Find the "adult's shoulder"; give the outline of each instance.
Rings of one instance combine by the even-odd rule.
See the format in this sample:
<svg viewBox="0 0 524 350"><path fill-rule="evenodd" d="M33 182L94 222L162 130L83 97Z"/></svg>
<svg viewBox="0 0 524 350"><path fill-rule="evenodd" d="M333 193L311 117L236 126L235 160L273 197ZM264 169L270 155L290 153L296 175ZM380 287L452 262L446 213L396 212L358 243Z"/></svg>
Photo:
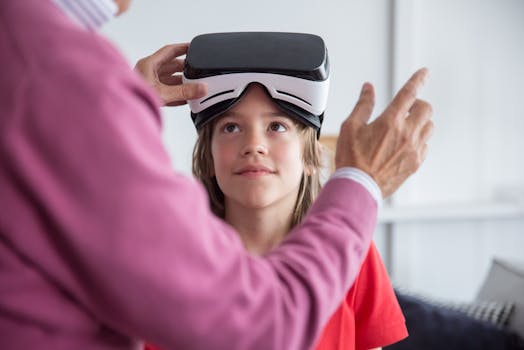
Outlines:
<svg viewBox="0 0 524 350"><path fill-rule="evenodd" d="M35 1L20 0L20 5L12 5L7 12L8 18L15 18L5 22L7 30L6 41L11 44L11 50L5 55L10 71L0 79L2 85L9 86L8 113L11 121L22 118L28 120L30 125L40 125L46 134L62 132L56 129L56 125L73 125L72 130L76 130L95 118L108 122L116 120L129 123L129 119L137 119L142 124L145 120L158 128L160 117L158 99L154 93L131 68L128 62L110 42L100 34L88 31L73 22L50 1ZM127 118L114 118L117 116L127 116ZM4 125L11 125L8 121L4 121Z"/></svg>
<svg viewBox="0 0 524 350"><path fill-rule="evenodd" d="M22 66L25 73L41 76L55 76L60 74L78 77L86 76L91 78L97 74L99 78L106 74L120 74L133 76L128 63L115 47L100 34L86 30L72 20L50 1L7 0L2 9L2 14L7 40L10 46L9 60L13 65Z"/></svg>

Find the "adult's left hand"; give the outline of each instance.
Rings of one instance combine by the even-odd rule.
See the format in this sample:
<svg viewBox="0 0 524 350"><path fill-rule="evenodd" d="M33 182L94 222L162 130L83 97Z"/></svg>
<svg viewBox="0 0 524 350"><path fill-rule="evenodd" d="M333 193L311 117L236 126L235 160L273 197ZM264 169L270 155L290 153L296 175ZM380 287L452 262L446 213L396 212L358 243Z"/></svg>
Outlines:
<svg viewBox="0 0 524 350"><path fill-rule="evenodd" d="M202 97L206 94L206 86L203 84L188 83L184 84L182 80L182 75L175 73L182 72L184 64L184 59L179 57L185 55L188 49L189 43L166 45L151 55L141 59L136 64L135 69L158 94L163 104L167 106L176 106L185 104L187 100L196 99Z"/></svg>

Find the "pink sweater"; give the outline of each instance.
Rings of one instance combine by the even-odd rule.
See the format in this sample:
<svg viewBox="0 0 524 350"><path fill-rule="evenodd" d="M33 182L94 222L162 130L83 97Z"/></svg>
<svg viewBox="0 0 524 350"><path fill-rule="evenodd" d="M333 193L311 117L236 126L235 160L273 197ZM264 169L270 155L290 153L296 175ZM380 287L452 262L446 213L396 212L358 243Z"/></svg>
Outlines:
<svg viewBox="0 0 524 350"><path fill-rule="evenodd" d="M354 279L369 244L376 220L376 204L365 188L347 179L332 180L326 185L309 215L282 246L263 259L248 255L233 230L210 213L203 189L194 181L174 172L161 141L160 117L155 96L131 70L118 52L103 38L79 28L48 0L1 0L0 5L0 205L0 349L136 349L143 338L167 349L306 349L313 344L322 327L341 300Z"/></svg>

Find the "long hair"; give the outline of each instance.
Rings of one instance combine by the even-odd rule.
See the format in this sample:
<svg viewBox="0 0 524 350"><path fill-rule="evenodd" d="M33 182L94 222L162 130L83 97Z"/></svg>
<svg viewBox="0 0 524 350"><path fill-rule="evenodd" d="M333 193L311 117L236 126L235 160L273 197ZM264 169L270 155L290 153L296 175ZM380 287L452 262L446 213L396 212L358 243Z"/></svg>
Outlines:
<svg viewBox="0 0 524 350"><path fill-rule="evenodd" d="M297 121L297 125L303 145L303 159L305 172L303 172L292 216L291 227L297 225L303 218L316 197L320 189L320 169L321 165L320 156L320 147L316 137L316 130ZM224 218L225 214L224 194L219 187L214 175L214 164L211 149L212 139L215 122L210 122L202 127L198 132L198 138L193 150L192 169L193 175L202 182L209 195L211 209L213 213L219 217Z"/></svg>

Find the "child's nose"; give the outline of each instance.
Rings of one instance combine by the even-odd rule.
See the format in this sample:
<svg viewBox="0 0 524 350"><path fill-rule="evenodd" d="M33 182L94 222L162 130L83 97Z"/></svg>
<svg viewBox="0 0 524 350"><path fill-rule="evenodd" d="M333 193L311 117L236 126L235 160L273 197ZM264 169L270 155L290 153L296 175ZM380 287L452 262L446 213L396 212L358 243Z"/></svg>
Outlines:
<svg viewBox="0 0 524 350"><path fill-rule="evenodd" d="M258 154L263 155L267 154L268 150L264 137L254 132L252 132L247 135L241 154L245 156L248 155Z"/></svg>

